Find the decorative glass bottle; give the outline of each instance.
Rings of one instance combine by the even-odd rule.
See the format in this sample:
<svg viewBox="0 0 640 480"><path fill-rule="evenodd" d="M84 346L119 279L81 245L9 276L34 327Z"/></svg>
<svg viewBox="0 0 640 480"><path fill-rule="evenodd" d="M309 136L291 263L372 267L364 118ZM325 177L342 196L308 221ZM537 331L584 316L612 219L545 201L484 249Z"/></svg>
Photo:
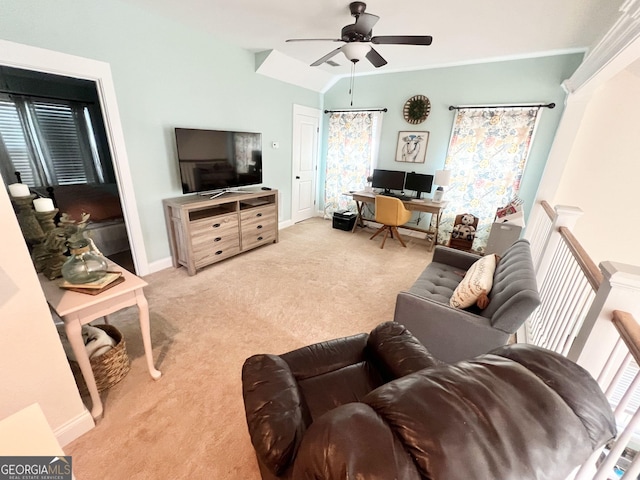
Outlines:
<svg viewBox="0 0 640 480"><path fill-rule="evenodd" d="M107 269L107 263L104 257L92 252L90 243L86 238L82 238L69 243L69 248L71 255L62 266L61 272L64 279L69 282L75 284L84 284L96 281L105 276Z"/></svg>

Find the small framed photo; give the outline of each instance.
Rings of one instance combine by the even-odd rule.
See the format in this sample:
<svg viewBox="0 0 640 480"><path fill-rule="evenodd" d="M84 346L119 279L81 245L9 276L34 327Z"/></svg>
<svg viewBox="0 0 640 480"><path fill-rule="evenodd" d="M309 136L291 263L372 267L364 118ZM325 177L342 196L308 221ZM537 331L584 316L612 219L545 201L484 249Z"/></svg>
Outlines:
<svg viewBox="0 0 640 480"><path fill-rule="evenodd" d="M399 162L420 163L424 163L426 158L426 153L429 136L429 131L400 131L398 135L398 141L395 160Z"/></svg>

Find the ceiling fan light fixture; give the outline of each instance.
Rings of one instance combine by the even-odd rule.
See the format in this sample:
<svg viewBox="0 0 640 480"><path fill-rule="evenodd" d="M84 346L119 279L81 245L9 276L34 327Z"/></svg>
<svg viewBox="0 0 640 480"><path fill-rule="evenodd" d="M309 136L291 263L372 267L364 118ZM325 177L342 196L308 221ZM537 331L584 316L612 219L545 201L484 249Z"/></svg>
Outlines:
<svg viewBox="0 0 640 480"><path fill-rule="evenodd" d="M348 43L342 47L342 51L349 60L354 63L364 59L371 49L371 47L369 44L357 42Z"/></svg>

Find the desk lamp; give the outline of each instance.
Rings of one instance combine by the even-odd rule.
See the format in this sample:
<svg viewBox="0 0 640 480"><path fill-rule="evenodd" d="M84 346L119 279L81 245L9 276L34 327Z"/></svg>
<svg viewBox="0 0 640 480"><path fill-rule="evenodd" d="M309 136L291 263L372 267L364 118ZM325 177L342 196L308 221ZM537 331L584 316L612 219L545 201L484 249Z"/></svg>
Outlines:
<svg viewBox="0 0 640 480"><path fill-rule="evenodd" d="M435 173L434 183L438 186L433 196L433 202L439 203L443 201L444 193L444 187L450 185L451 174L451 170L437 170Z"/></svg>

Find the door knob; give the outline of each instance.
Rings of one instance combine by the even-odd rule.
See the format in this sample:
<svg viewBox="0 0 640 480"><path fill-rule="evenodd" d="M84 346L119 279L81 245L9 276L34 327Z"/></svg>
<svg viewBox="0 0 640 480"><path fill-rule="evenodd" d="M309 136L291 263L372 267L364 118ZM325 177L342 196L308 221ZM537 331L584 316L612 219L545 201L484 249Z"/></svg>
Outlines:
<svg viewBox="0 0 640 480"><path fill-rule="evenodd" d="M294 178L299 179L300 179L300 176L297 176Z"/></svg>

